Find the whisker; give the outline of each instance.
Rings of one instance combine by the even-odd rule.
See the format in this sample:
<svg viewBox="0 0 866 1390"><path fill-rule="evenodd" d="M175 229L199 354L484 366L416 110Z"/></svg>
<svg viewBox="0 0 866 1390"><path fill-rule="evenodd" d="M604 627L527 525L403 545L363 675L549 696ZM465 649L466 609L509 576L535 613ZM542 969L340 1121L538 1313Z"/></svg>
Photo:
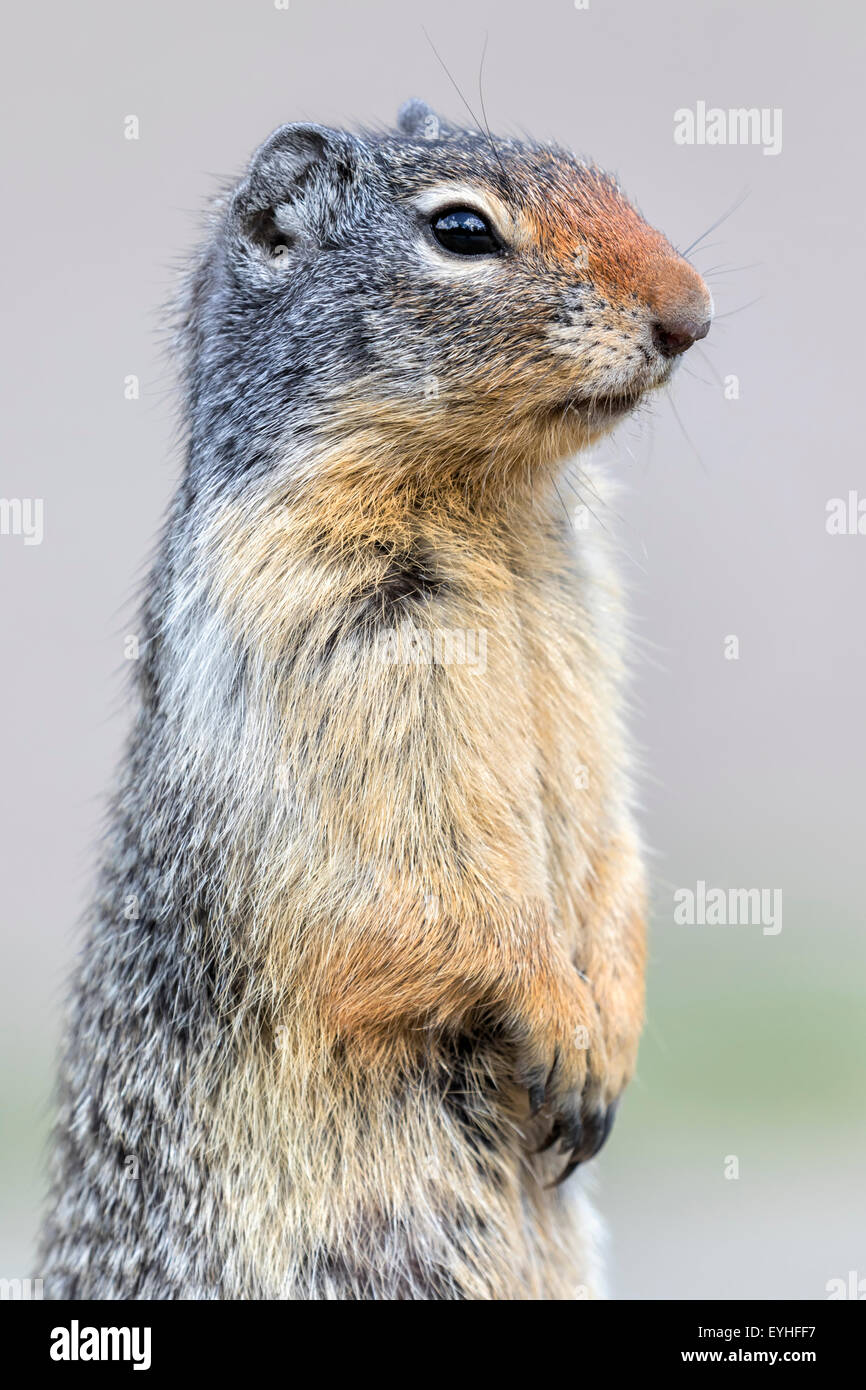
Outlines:
<svg viewBox="0 0 866 1390"><path fill-rule="evenodd" d="M555 477L551 479L564 514L567 523L570 527L572 524L572 520L563 500Z"/></svg>
<svg viewBox="0 0 866 1390"><path fill-rule="evenodd" d="M737 273L761 267L761 262L754 262L739 266L732 266L724 264L710 268L701 272L705 278L717 271L724 271L727 273Z"/></svg>
<svg viewBox="0 0 866 1390"><path fill-rule="evenodd" d="M562 480L578 498L581 505L586 507L597 523L608 533L608 529L596 514L589 506L582 494L570 478L567 469L561 474ZM597 498L617 520L626 531L636 534L633 526L616 510L604 498ZM632 555L630 559L643 573L647 573L645 566ZM582 476L581 480L598 496L589 479ZM642 538L639 537L645 560L648 557L646 546Z"/></svg>
<svg viewBox="0 0 866 1390"><path fill-rule="evenodd" d="M691 378L712 389L712 383L689 369L683 364L681 370Z"/></svg>
<svg viewBox="0 0 866 1390"><path fill-rule="evenodd" d="M479 97L484 125L490 147L496 158L507 187L512 196L515 196L514 187L496 148L492 135L487 117L482 85L484 64L488 42L488 34L485 30L484 40L479 68L478 79Z"/></svg>
<svg viewBox="0 0 866 1390"><path fill-rule="evenodd" d="M472 119L480 135L485 137L492 153L498 164L507 188L513 193L513 187L504 167L489 130L485 130L461 89L442 58L425 26L421 25L422 31L436 58ZM482 55L482 66L487 40L485 35L485 43Z"/></svg>
<svg viewBox="0 0 866 1390"><path fill-rule="evenodd" d="M700 254L703 255L711 249L713 249L726 244L722 241L716 241L718 242L708 244L700 248Z"/></svg>
<svg viewBox="0 0 866 1390"><path fill-rule="evenodd" d="M756 298L732 310L714 316L714 322L731 316L741 312L759 302L764 296L757 296Z"/></svg>
<svg viewBox="0 0 866 1390"><path fill-rule="evenodd" d="M709 368L715 377L718 385L724 388L724 381L705 351L698 345L698 344L694 344L695 349Z"/></svg>
<svg viewBox="0 0 866 1390"><path fill-rule="evenodd" d="M743 203L749 195L751 190L747 188L729 209L714 222L680 254L685 258L710 234L726 221Z"/></svg>
<svg viewBox="0 0 866 1390"><path fill-rule="evenodd" d="M666 391L667 398L670 404L672 411L682 433L687 442L694 453L704 473L707 473L707 469L699 452L694 444L685 428L674 403L669 386Z"/></svg>

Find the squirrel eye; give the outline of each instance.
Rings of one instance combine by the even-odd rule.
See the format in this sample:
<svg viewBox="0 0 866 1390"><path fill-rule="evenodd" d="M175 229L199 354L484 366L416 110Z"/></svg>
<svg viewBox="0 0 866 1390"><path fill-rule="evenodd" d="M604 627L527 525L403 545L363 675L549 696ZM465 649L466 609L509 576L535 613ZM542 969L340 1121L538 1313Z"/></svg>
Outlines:
<svg viewBox="0 0 866 1390"><path fill-rule="evenodd" d="M459 208L437 214L431 221L431 228L436 239L445 249L456 254L469 256L497 254L500 250L501 244L486 220L472 209Z"/></svg>

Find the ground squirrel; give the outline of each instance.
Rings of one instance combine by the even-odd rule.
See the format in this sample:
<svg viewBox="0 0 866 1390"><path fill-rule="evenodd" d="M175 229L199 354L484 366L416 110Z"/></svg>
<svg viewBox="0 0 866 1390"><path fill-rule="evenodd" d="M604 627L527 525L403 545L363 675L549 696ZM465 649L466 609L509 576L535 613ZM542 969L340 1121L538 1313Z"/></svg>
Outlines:
<svg viewBox="0 0 866 1390"><path fill-rule="evenodd" d="M568 1299L599 1294L595 1218L574 1168L599 1150L635 1061L643 1010L644 890L621 720L622 649L617 588L598 527L574 531L556 483L563 464L668 379L678 355L708 331L712 302L697 272L638 214L609 175L561 150L453 127L415 100L401 110L396 132L346 133L308 124L282 126L256 151L244 179L216 202L206 245L184 287L177 332L184 374L187 462L146 595L135 724L112 814L100 884L72 993L41 1266L47 1296L70 1298Z"/></svg>

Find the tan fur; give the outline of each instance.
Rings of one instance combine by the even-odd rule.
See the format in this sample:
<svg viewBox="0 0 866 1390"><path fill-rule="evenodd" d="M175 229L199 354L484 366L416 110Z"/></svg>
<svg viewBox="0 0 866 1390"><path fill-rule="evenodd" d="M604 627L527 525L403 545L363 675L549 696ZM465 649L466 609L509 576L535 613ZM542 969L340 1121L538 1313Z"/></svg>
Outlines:
<svg viewBox="0 0 866 1390"><path fill-rule="evenodd" d="M432 1094L410 1091L395 1114L394 1078L434 1051L439 1030L458 1031L477 1010L493 1010L520 1041L519 1061L549 1069L558 1056L563 1087L587 1086L603 1105L614 1099L633 1071L643 1005L642 873L628 815L616 693L621 677L616 635L617 598L598 542L578 561L562 531L561 502L541 469L529 488L514 444L500 466L516 483L482 508L460 475L425 494L423 469L387 474L387 432L360 457L346 444L314 463L303 486L270 487L255 505L222 507L201 544L228 627L270 671L271 707L251 711L272 762L277 805L280 765L292 769L294 836L270 855L253 893L243 844L234 869L235 900L250 902L247 950L266 965L270 1032L256 1040L219 1099L222 1133L239 1186L227 1194L250 1269L266 1270L272 1295L296 1279L290 1253L326 1243L333 1250L361 1250L372 1192L379 1212L412 1213L413 1241L442 1241L436 1191L481 1203L489 1238L480 1269L466 1249L454 1278L480 1298L595 1296L592 1221L578 1190L546 1190L564 1160L531 1154L545 1121L530 1121L526 1098L503 1054L498 1077L503 1114L514 1139L493 1183L483 1181ZM326 667L303 661L303 642L320 651L332 613L351 608L351 594L381 583L390 546L403 538L429 544L450 587L435 611L438 626L487 633L487 667L384 664L367 650L343 641ZM280 678L280 654L301 646L301 655L287 678ZM589 1049L573 1042L580 1024L588 1031ZM321 1130L333 1136L323 1165ZM293 1182L285 1181L286 1154L291 1154Z"/></svg>

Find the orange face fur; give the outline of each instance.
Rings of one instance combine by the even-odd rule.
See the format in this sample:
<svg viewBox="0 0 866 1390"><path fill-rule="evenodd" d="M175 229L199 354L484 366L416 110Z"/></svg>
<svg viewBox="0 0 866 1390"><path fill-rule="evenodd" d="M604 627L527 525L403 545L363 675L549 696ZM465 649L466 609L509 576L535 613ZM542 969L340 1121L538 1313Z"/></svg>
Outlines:
<svg viewBox="0 0 866 1390"><path fill-rule="evenodd" d="M385 247L379 303L357 306L355 325L371 323L380 331L363 370L333 388L331 413L322 423L329 444L344 445L347 457L360 457L373 485L382 469L401 481L408 470L419 480L459 473L467 486L503 484L516 473L544 468L589 445L669 378L677 362L665 346L668 328L701 336L712 313L711 299L698 273L640 216L609 176L560 152L505 147L506 176L481 141L468 151L445 143L426 149L409 174L386 143L379 155L388 169L398 247ZM465 258L443 251L429 234L436 212L458 206L478 212L495 232L500 244L499 255Z"/></svg>

